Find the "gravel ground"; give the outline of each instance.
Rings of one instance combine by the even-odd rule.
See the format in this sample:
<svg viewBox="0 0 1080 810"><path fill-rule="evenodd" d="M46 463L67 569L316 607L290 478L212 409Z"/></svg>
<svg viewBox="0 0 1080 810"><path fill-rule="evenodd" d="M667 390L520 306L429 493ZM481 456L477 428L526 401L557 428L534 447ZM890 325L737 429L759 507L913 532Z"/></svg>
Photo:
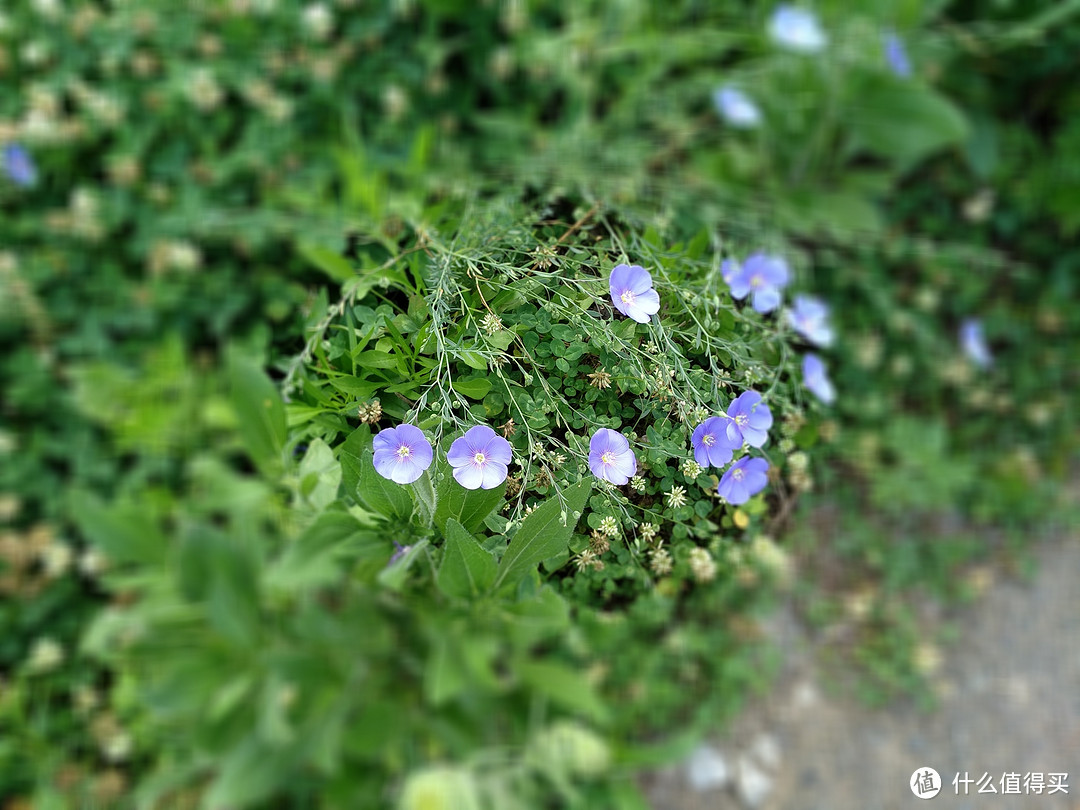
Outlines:
<svg viewBox="0 0 1080 810"><path fill-rule="evenodd" d="M789 611L780 611L766 630L785 649L786 667L772 694L750 706L723 735L713 739L688 762L648 776L645 788L655 810L897 810L920 807L984 809L1080 810L1080 564L1080 530L1073 530L1068 538L1049 541L1037 550L1038 573L1031 582L1001 581L955 621L960 637L947 650L939 674L941 699L933 713L922 712L908 703L875 711L859 704L853 696L826 694L821 673L815 665L813 643ZM1024 777L1031 772L1043 774L1048 785L1051 773L1065 773L1069 793L1024 793ZM909 788L915 770L935 768L944 784L933 799L920 799ZM1003 775L1018 773L1020 795L1005 795ZM984 773L991 777L997 794L978 793ZM953 777L965 774L973 780L965 797L963 784L953 787Z"/></svg>

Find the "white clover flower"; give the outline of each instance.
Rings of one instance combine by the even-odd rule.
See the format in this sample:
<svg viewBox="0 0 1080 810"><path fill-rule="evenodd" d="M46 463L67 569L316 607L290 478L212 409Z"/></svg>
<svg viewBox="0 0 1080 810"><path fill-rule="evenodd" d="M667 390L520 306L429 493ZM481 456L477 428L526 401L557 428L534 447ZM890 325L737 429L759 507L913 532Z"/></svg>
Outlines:
<svg viewBox="0 0 1080 810"><path fill-rule="evenodd" d="M630 485L633 490L639 493L644 492L646 485L645 479L641 475L636 475L631 478Z"/></svg>
<svg viewBox="0 0 1080 810"><path fill-rule="evenodd" d="M36 640L30 651L26 664L29 671L35 673L46 673L56 668L64 659L64 651L62 646L50 637L43 637Z"/></svg>
<svg viewBox="0 0 1080 810"><path fill-rule="evenodd" d="M322 3L315 3L306 7L302 13L302 23L305 29L317 39L325 39L331 32L334 22L332 13L329 7Z"/></svg>
<svg viewBox="0 0 1080 810"><path fill-rule="evenodd" d="M43 549L39 556L43 566L45 576L51 580L64 575L71 565L74 555L70 546L62 543L53 543Z"/></svg>
<svg viewBox="0 0 1080 810"><path fill-rule="evenodd" d="M614 538L619 535L619 528L617 520L612 516L605 516L600 522L598 529L599 532L609 537Z"/></svg>
<svg viewBox="0 0 1080 810"><path fill-rule="evenodd" d="M702 468L694 459L686 459L681 464L680 469L684 475L691 479L695 479L702 473Z"/></svg>
<svg viewBox="0 0 1080 810"><path fill-rule="evenodd" d="M700 547L696 547L691 550L689 557L689 563L694 577L697 582L702 583L708 582L715 578L717 571L717 566L715 561L706 549Z"/></svg>
<svg viewBox="0 0 1080 810"><path fill-rule="evenodd" d="M654 574L658 576L665 576L671 572L673 565L672 559L667 549L663 548L651 550L649 557L649 565Z"/></svg>
<svg viewBox="0 0 1080 810"><path fill-rule="evenodd" d="M665 496L670 508L678 508L686 504L687 500L686 495L686 490L681 486L676 485L672 487L670 491Z"/></svg>

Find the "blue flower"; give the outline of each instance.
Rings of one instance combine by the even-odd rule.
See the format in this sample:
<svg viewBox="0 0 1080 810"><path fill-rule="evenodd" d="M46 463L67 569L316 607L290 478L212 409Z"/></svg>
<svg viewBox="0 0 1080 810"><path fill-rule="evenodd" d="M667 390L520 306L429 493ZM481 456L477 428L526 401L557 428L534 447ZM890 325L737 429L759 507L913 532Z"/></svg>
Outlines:
<svg viewBox="0 0 1080 810"><path fill-rule="evenodd" d="M986 343L981 322L974 319L967 319L961 324L959 336L962 348L969 359L977 366L984 369L989 367L992 363L992 357Z"/></svg>
<svg viewBox="0 0 1080 810"><path fill-rule="evenodd" d="M701 467L706 468L710 466L721 467L730 462L733 456L733 450L740 448L742 444L742 440L734 441L727 434L727 419L720 417L710 417L695 428L692 435L692 444L695 460Z"/></svg>
<svg viewBox="0 0 1080 810"><path fill-rule="evenodd" d="M470 490L495 488L507 478L509 465L512 460L512 447L506 439L495 434L493 429L485 425L478 425L471 428L461 437L454 440L447 454L447 460L453 469L452 474L459 484Z"/></svg>
<svg viewBox="0 0 1080 810"><path fill-rule="evenodd" d="M654 290L651 276L642 266L619 264L611 272L609 279L609 289L613 305L623 314L640 323L647 323L660 308L659 294Z"/></svg>
<svg viewBox="0 0 1080 810"><path fill-rule="evenodd" d="M25 188L35 185L37 178L37 171L31 156L20 144L11 143L5 145L2 152L2 161L4 171L15 184Z"/></svg>
<svg viewBox="0 0 1080 810"><path fill-rule="evenodd" d="M902 78L910 77L912 73L911 67L904 44L897 34L890 32L885 35L884 45L886 61L894 74Z"/></svg>
<svg viewBox="0 0 1080 810"><path fill-rule="evenodd" d="M825 364L816 354L808 353L804 358L802 366L804 386L820 400L826 404L831 404L835 399L836 391L828 376Z"/></svg>
<svg viewBox="0 0 1080 810"><path fill-rule="evenodd" d="M609 428L600 428L591 436L588 462L591 472L596 476L615 485L625 485L637 472L637 462L628 440L621 434Z"/></svg>
<svg viewBox="0 0 1080 810"><path fill-rule="evenodd" d="M768 462L760 458L744 457L738 461L722 476L718 485L718 495L730 504L737 505L744 504L754 495L762 491L768 483L767 473L769 466Z"/></svg>
<svg viewBox="0 0 1080 810"><path fill-rule="evenodd" d="M728 420L726 431L729 440L739 446L745 443L755 447L761 447L768 440L767 432L774 422L769 409L762 401L761 395L754 391L746 391L733 401L727 411Z"/></svg>
<svg viewBox="0 0 1080 810"><path fill-rule="evenodd" d="M755 128L760 124L762 116L759 108L744 92L730 85L727 85L715 91L713 97L714 103L721 117L730 125L737 128Z"/></svg>
<svg viewBox="0 0 1080 810"><path fill-rule="evenodd" d="M818 346L827 347L833 343L834 334L831 326L828 322L829 308L823 301L815 297L801 294L795 296L793 308L787 311L787 319L793 328L808 341Z"/></svg>
<svg viewBox="0 0 1080 810"><path fill-rule="evenodd" d="M787 263L783 258L756 253L748 257L742 265L733 259L725 260L720 267L724 280L729 284L732 297L740 301L753 291L752 305L755 311L762 313L770 312L779 305L782 291L789 281L790 273Z"/></svg>
<svg viewBox="0 0 1080 810"><path fill-rule="evenodd" d="M373 439L373 466L381 476L400 484L409 484L417 480L430 465L433 459L433 448L420 429L406 422L396 427L391 427L380 431Z"/></svg>
<svg viewBox="0 0 1080 810"><path fill-rule="evenodd" d="M769 34L776 43L790 50L802 53L818 53L826 47L828 40L815 15L809 10L784 4L777 7L769 22Z"/></svg>

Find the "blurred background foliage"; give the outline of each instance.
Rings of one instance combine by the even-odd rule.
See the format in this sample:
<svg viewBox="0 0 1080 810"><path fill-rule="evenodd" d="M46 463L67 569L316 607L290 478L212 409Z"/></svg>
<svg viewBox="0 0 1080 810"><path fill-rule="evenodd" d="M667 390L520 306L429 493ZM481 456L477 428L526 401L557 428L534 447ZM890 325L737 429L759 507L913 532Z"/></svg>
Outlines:
<svg viewBox="0 0 1080 810"><path fill-rule="evenodd" d="M212 0L196 4L27 0L0 11L0 143L25 148L36 170L30 183L7 158L0 184L0 726L0 794L12 807L468 806L642 806L628 777L635 768L673 756L766 681L753 620L783 582L784 560L754 541L792 525L802 571L795 591L811 622L852 621L871 698L916 689L934 661L901 594L978 591L993 560L1012 564L1056 507L1058 486L1076 452L1078 228L1076 51L1080 36L1076 2L820 2L813 6L829 42L819 54L791 52L769 38L772 3L533 2ZM390 548L385 524L340 495L341 458L315 444L301 389L279 400L278 384L299 374L311 336L333 325L336 300L378 295L410 279L385 269L426 239L482 249L493 206L533 225L525 250L546 247L593 209L617 219L619 238L680 262L702 232L710 257L765 248L788 256L803 286L828 299L840 339L827 357L840 395L833 411L807 406L797 446L813 463L741 531L722 531L739 556L707 587L679 600L643 599L629 612L594 610L582 593L541 588L491 610L467 601L449 607L430 575L379 581ZM758 127L734 127L713 101L720 85L740 87L761 110ZM956 332L969 317L982 320L994 362L984 373L965 358ZM913 75L896 75L884 46L889 32L902 40ZM377 388L336 404L343 433L358 400L386 394ZM839 516L823 531L812 530L823 501ZM990 523L1006 538L988 543Z"/></svg>

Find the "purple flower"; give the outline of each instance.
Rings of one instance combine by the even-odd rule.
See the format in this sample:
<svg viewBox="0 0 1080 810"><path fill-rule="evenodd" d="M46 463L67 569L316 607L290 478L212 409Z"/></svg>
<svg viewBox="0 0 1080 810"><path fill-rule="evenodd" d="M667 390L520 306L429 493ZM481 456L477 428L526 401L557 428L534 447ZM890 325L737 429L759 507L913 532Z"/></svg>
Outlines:
<svg viewBox="0 0 1080 810"><path fill-rule="evenodd" d="M593 474L602 479L616 485L625 485L637 470L636 457L630 448L629 441L621 434L609 428L600 428L593 435L590 442L589 467Z"/></svg>
<svg viewBox="0 0 1080 810"><path fill-rule="evenodd" d="M787 311L787 319L791 326L808 341L818 346L827 347L833 343L834 335L832 328L828 322L829 308L823 301L813 296L796 295L793 308Z"/></svg>
<svg viewBox="0 0 1080 810"><path fill-rule="evenodd" d="M29 153L20 144L12 143L4 146L2 154L2 160L4 171L15 184L25 188L33 186L37 179L37 170Z"/></svg>
<svg viewBox="0 0 1080 810"><path fill-rule="evenodd" d="M962 348L969 359L977 366L984 369L989 367L992 363L992 358L984 337L983 330L981 322L975 319L967 319L961 325L959 334Z"/></svg>
<svg viewBox="0 0 1080 810"><path fill-rule="evenodd" d="M400 484L407 484L416 481L430 465L433 459L432 447L422 432L415 426L408 424L402 424L396 427L383 429L373 439L373 465L377 472L384 477Z"/></svg>
<svg viewBox="0 0 1080 810"><path fill-rule="evenodd" d="M658 293L654 290L651 276L644 268L636 265L619 264L612 270L609 280L610 293L614 306L623 314L640 323L646 323L658 310L660 305Z"/></svg>
<svg viewBox="0 0 1080 810"><path fill-rule="evenodd" d="M790 50L802 53L817 53L826 47L828 40L815 15L809 10L782 4L776 8L769 22L769 34L776 43Z"/></svg>
<svg viewBox="0 0 1080 810"><path fill-rule="evenodd" d="M727 431L727 419L720 417L710 417L695 428L692 435L692 443L695 461L703 468L708 466L721 467L730 462L733 456L733 450L743 446L741 441L735 442L729 438Z"/></svg>
<svg viewBox="0 0 1080 810"><path fill-rule="evenodd" d="M504 481L508 474L508 466L512 459L512 447L506 439L497 435L493 429L485 425L478 425L469 429L464 435L453 442L447 454L447 460L453 468L453 474L458 483L467 489L492 489Z"/></svg>
<svg viewBox="0 0 1080 810"><path fill-rule="evenodd" d="M395 551L389 560L386 565L388 567L402 557L411 550L412 546L410 545L403 546L395 540L392 541L395 548Z"/></svg>
<svg viewBox="0 0 1080 810"><path fill-rule="evenodd" d="M753 291L753 308L760 313L770 312L779 305L783 288L789 282L790 272L786 261L782 258L755 252L741 265L733 259L725 260L721 267L724 280L729 284L732 297L739 301L744 298Z"/></svg>
<svg viewBox="0 0 1080 810"><path fill-rule="evenodd" d="M826 404L831 404L835 398L835 389L831 381L828 377L825 364L816 354L808 353L804 358L802 366L804 386L820 400Z"/></svg>
<svg viewBox="0 0 1080 810"><path fill-rule="evenodd" d="M727 85L715 91L713 97L714 103L721 117L730 125L737 128L754 128L760 124L762 115L759 108L744 92L730 85Z"/></svg>
<svg viewBox="0 0 1080 810"><path fill-rule="evenodd" d="M902 78L910 77L913 72L902 40L894 32L890 32L885 35L884 45L886 61L894 74Z"/></svg>
<svg viewBox="0 0 1080 810"><path fill-rule="evenodd" d="M755 447L761 447L767 440L767 430L774 423L770 410L762 401L761 395L754 391L746 391L733 401L727 411L728 420L726 430L728 440L735 443L740 447L745 443Z"/></svg>
<svg viewBox="0 0 1080 810"><path fill-rule="evenodd" d="M767 484L767 471L769 467L768 462L760 458L744 457L738 461L722 475L718 487L718 493L728 504L739 505L746 503L751 497L764 489Z"/></svg>

